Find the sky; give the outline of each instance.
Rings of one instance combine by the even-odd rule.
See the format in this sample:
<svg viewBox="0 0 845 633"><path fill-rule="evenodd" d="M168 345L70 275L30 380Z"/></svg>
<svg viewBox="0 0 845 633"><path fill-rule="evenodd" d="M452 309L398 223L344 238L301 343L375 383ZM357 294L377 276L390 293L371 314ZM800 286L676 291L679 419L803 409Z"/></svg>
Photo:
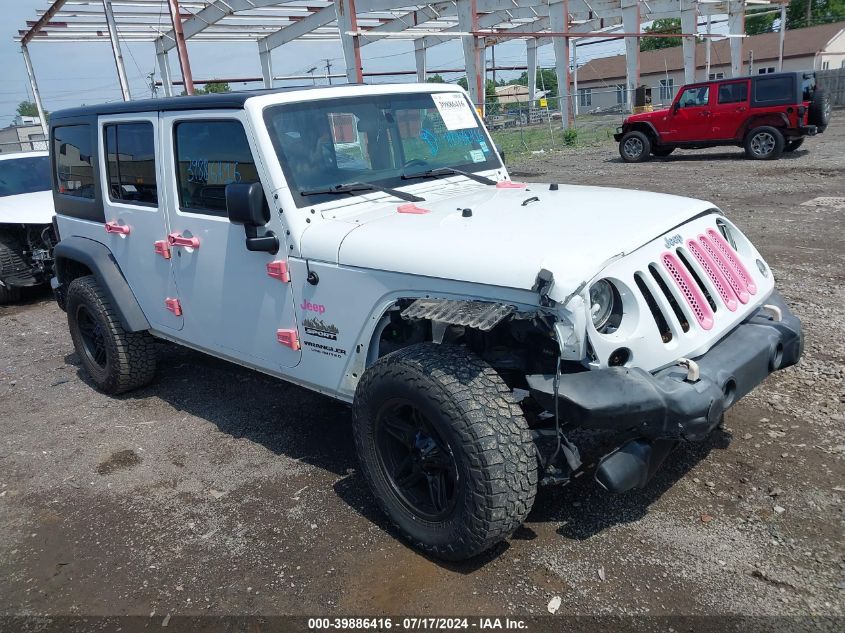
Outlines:
<svg viewBox="0 0 845 633"><path fill-rule="evenodd" d="M120 100L121 95L110 45L106 37L102 42L66 43L30 42L29 49L45 108L49 111L86 104ZM50 0L0 0L3 17L0 26L0 128L10 124L19 102L31 99L31 92L19 46L13 39L19 29L25 28L26 20L36 20L36 9L46 9L50 4ZM209 79L217 77L256 77L261 75L257 47L253 42L233 43L192 42L188 41L189 53L194 79ZM340 41L295 41L273 50L273 68L275 76L300 74L315 66L325 68L325 59L331 59L333 72L344 72L344 63ZM409 41L383 40L361 48L364 71L414 70L413 42ZM122 50L133 99L150 97L147 75L153 71L159 80L153 43L123 43ZM464 67L462 50L459 39L428 49L428 70ZM525 65L525 42L517 40L495 46L497 65ZM590 58L620 54L624 45L620 40L578 48L579 65ZM554 63L552 45L539 48L538 60L541 67L552 67ZM180 73L175 51L170 52L170 65L175 78ZM232 90L262 87L256 84L233 84ZM518 76L520 72L500 72L496 77L507 79ZM412 76L367 81L413 81ZM448 81L457 81L459 74L445 76ZM165 10L164 19L167 24L169 19Z"/></svg>

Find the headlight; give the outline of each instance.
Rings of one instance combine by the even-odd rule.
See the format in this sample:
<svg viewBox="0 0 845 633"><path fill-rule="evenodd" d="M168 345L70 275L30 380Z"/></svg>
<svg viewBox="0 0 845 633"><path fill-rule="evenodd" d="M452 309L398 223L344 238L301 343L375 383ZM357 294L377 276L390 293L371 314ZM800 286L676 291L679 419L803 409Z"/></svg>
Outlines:
<svg viewBox="0 0 845 633"><path fill-rule="evenodd" d="M606 280L602 279L593 284L590 289L590 312L593 324L596 330L600 331L607 323L613 313L614 307L614 291L610 282Z"/></svg>

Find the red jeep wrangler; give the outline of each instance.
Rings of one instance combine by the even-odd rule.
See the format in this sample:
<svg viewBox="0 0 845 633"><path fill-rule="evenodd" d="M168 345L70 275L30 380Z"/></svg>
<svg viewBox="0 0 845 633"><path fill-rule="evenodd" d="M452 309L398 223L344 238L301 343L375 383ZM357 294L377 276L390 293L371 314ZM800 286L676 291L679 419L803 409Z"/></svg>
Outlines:
<svg viewBox="0 0 845 633"><path fill-rule="evenodd" d="M652 156L665 157L677 148L694 149L725 145L744 146L748 158L761 160L778 158L784 151L790 152L800 147L806 137L824 131L829 121L831 108L829 95L816 83L815 73L810 71L769 74L691 84L681 88L669 109L632 115L626 118L614 137L619 143L620 155L625 162L641 162Z"/></svg>

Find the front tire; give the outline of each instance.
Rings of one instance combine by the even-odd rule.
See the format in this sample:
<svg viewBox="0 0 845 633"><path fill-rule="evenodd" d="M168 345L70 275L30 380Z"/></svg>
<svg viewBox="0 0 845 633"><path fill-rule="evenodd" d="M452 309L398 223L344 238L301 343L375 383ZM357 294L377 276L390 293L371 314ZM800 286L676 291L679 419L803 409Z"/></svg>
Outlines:
<svg viewBox="0 0 845 633"><path fill-rule="evenodd" d="M626 162L632 163L645 161L649 159L652 146L651 140L645 133L634 130L626 133L619 142L619 152L622 159Z"/></svg>
<svg viewBox="0 0 845 633"><path fill-rule="evenodd" d="M505 382L491 366L462 347L427 343L405 348L378 360L362 377L355 394L353 430L362 471L381 508L413 546L434 557L459 561L478 555L509 536L523 523L533 504L537 485L537 454L523 414Z"/></svg>
<svg viewBox="0 0 845 633"><path fill-rule="evenodd" d="M148 332L128 332L123 328L109 299L94 277L89 275L75 279L69 284L66 302L69 329L75 348L84 368L97 389L105 394L116 395L151 383L155 373L156 359L154 340Z"/></svg>
<svg viewBox="0 0 845 633"><path fill-rule="evenodd" d="M785 141L783 134L776 128L769 126L761 126L751 130L748 134L745 141L745 153L748 158L756 160L771 160L779 158L784 151Z"/></svg>

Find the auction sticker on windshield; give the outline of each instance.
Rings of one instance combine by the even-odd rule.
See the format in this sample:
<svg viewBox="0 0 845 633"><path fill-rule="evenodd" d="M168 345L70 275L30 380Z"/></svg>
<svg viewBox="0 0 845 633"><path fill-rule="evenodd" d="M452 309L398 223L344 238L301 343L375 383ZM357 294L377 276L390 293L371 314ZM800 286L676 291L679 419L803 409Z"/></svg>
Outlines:
<svg viewBox="0 0 845 633"><path fill-rule="evenodd" d="M454 130L479 127L472 110L466 100L460 94L440 94L434 93L431 96L442 118L447 130Z"/></svg>

